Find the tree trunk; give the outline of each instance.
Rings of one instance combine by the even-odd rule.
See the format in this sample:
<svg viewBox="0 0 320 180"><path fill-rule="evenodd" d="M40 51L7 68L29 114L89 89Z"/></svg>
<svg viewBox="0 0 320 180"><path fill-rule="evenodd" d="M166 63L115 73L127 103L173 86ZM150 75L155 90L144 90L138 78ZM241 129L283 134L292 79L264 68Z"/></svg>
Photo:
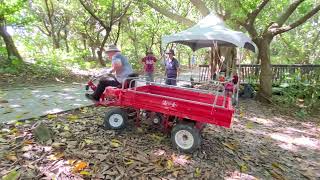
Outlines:
<svg viewBox="0 0 320 180"><path fill-rule="evenodd" d="M95 48L93 47L90 48L91 50L92 57L95 61L96 59L96 55Z"/></svg>
<svg viewBox="0 0 320 180"><path fill-rule="evenodd" d="M87 50L87 42L85 38L82 39L83 45L83 49L86 50Z"/></svg>
<svg viewBox="0 0 320 180"><path fill-rule="evenodd" d="M60 47L59 41L57 39L54 34L55 33L50 34L52 35L53 47L55 49L59 49Z"/></svg>
<svg viewBox="0 0 320 180"><path fill-rule="evenodd" d="M188 54L188 67L190 70L191 66L191 62L192 54L190 57L190 54ZM179 59L181 62L180 58Z"/></svg>
<svg viewBox="0 0 320 180"><path fill-rule="evenodd" d="M225 60L222 62L218 61L220 65L219 69L226 72L226 74L225 75L229 77L233 71L233 65L232 67L234 60L235 62L236 54L236 48L230 47L219 47L220 57L221 61L223 59ZM225 58L222 58L223 57Z"/></svg>
<svg viewBox="0 0 320 180"><path fill-rule="evenodd" d="M260 101L269 103L273 101L271 101L272 93L272 72L270 56L270 45L272 38L264 38L260 40L259 39L258 46L259 51L258 56L259 61L260 59L261 65L260 82L260 86L258 94L258 97L257 97Z"/></svg>
<svg viewBox="0 0 320 180"><path fill-rule="evenodd" d="M68 40L68 31L65 27L64 32L64 39L67 53L69 53L70 50Z"/></svg>
<svg viewBox="0 0 320 180"><path fill-rule="evenodd" d="M106 64L103 60L102 53L103 52L100 48L97 52L98 56L98 61L101 66L104 67L106 66Z"/></svg>
<svg viewBox="0 0 320 180"><path fill-rule="evenodd" d="M6 47L8 55L8 59L11 60L12 60L12 57L16 57L17 59L22 60L22 58L17 49L12 38L8 32L7 31L4 21L4 19L0 17L0 35L3 39L6 45Z"/></svg>

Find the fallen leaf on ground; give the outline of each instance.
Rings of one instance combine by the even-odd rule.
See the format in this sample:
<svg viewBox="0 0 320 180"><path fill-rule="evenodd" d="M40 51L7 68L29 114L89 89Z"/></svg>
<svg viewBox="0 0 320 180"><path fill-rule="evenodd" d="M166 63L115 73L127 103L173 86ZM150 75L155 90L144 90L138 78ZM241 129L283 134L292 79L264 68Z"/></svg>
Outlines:
<svg viewBox="0 0 320 180"><path fill-rule="evenodd" d="M222 144L232 150L235 150L236 148L236 146L230 143L222 143Z"/></svg>
<svg viewBox="0 0 320 180"><path fill-rule="evenodd" d="M69 159L67 162L68 164L73 165L76 161L77 160Z"/></svg>
<svg viewBox="0 0 320 180"><path fill-rule="evenodd" d="M159 143L164 139L164 137L159 135L153 134L150 135L151 138Z"/></svg>
<svg viewBox="0 0 320 180"><path fill-rule="evenodd" d="M64 153L56 153L58 154L48 156L48 159L53 160L57 160L63 157L64 157Z"/></svg>
<svg viewBox="0 0 320 180"><path fill-rule="evenodd" d="M188 161L189 157L184 155L175 156L174 154L171 156L174 163L174 164L178 164L184 166L189 163L189 159Z"/></svg>
<svg viewBox="0 0 320 180"><path fill-rule="evenodd" d="M6 175L2 177L2 180L17 180L20 176L20 172L16 171L17 170L13 170L11 171Z"/></svg>
<svg viewBox="0 0 320 180"><path fill-rule="evenodd" d="M274 179L275 178L277 180L286 180L286 178L285 178L281 175L273 171L270 172L270 173Z"/></svg>
<svg viewBox="0 0 320 180"><path fill-rule="evenodd" d="M283 167L278 163L277 162L273 162L272 165L273 168L277 168L283 171L285 171Z"/></svg>
<svg viewBox="0 0 320 180"><path fill-rule="evenodd" d="M249 129L253 129L254 125L254 123L250 121L248 123L247 121L246 128Z"/></svg>
<svg viewBox="0 0 320 180"><path fill-rule="evenodd" d="M169 171L170 170L173 168L174 164L172 160L167 160L166 167Z"/></svg>
<svg viewBox="0 0 320 180"><path fill-rule="evenodd" d="M74 121L78 119L79 117L76 115L70 115L66 118L70 121Z"/></svg>
<svg viewBox="0 0 320 180"><path fill-rule="evenodd" d="M173 176L177 178L179 174L179 171L175 171L171 174L173 174Z"/></svg>
<svg viewBox="0 0 320 180"><path fill-rule="evenodd" d="M11 153L7 155L6 154L6 159L10 160L11 161L17 161L17 155L16 157L15 153Z"/></svg>
<svg viewBox="0 0 320 180"><path fill-rule="evenodd" d="M94 143L93 140L87 139L84 140L87 145L90 145Z"/></svg>
<svg viewBox="0 0 320 180"><path fill-rule="evenodd" d="M15 126L19 126L25 124L22 122L17 121L15 124Z"/></svg>
<svg viewBox="0 0 320 180"><path fill-rule="evenodd" d="M68 125L64 125L64 131L70 131L70 129Z"/></svg>
<svg viewBox="0 0 320 180"><path fill-rule="evenodd" d="M77 163L76 163L74 167L74 171L77 172L78 172L86 168L88 165L86 162L81 161Z"/></svg>
<svg viewBox="0 0 320 180"><path fill-rule="evenodd" d="M47 117L48 119L52 119L57 118L57 114L48 114Z"/></svg>
<svg viewBox="0 0 320 180"><path fill-rule="evenodd" d="M116 148L121 146L121 142L115 139L112 139L110 143L111 147L112 147Z"/></svg>
<svg viewBox="0 0 320 180"><path fill-rule="evenodd" d="M130 165L134 163L136 161L130 160L126 162L125 165Z"/></svg>
<svg viewBox="0 0 320 180"><path fill-rule="evenodd" d="M245 164L241 164L240 167L240 172L244 173L248 171L248 168Z"/></svg>
<svg viewBox="0 0 320 180"><path fill-rule="evenodd" d="M92 174L90 172L86 171L81 171L80 174L83 175L90 176Z"/></svg>
<svg viewBox="0 0 320 180"><path fill-rule="evenodd" d="M194 173L194 177L200 177L201 175L201 169L200 168L196 168Z"/></svg>

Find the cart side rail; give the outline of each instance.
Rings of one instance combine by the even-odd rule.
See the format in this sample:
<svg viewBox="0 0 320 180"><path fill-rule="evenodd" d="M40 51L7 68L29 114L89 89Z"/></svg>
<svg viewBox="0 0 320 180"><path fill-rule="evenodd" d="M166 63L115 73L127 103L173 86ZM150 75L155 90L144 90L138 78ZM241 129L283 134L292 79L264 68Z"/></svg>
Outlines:
<svg viewBox="0 0 320 180"><path fill-rule="evenodd" d="M227 105L228 98L229 98L225 92L224 86L223 86L221 82L217 81L213 82L218 85L216 86L221 86L223 91L219 92L218 90L214 91L205 90L192 88L167 85L155 82L151 82L144 80L145 79L134 77L136 78L125 78L127 79L125 80L130 79L129 87L132 87L133 83L141 82L144 83L157 86L170 88L179 89L195 92L209 94L214 96L214 99L212 103L206 103L190 100L179 98L168 96L155 94L141 91L138 90L136 85L135 87L126 89L128 91L133 91L136 93L165 98L175 100L186 102L188 102L196 104L208 106L212 107L212 111L214 108L233 109L231 104L230 102L227 108L226 104ZM220 103L219 97L223 97L222 105L218 105L222 103ZM124 89L124 86L121 87Z"/></svg>

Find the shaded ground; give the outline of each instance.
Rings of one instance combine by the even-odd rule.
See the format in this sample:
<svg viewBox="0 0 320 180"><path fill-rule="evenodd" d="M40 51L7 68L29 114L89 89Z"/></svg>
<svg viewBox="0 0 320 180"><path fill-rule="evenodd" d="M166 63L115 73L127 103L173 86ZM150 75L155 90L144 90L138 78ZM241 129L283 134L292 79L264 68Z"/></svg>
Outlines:
<svg viewBox="0 0 320 180"><path fill-rule="evenodd" d="M26 179L32 177L36 179L44 178L85 179L192 179L279 179L320 179L320 144L319 140L320 128L316 123L320 119L315 119L311 122L302 122L290 116L280 114L277 108L262 105L252 100L241 101L241 109L239 118L235 119L231 129L226 129L214 126L207 126L203 133L203 144L201 149L192 154L180 154L171 147L169 137L162 134L156 129L144 124L142 128L135 128L131 122L124 131L120 132L105 130L101 126L105 108L95 108L91 107L56 115L51 115L41 118L42 122L53 131L53 139L46 142L42 145L36 142L31 132L33 122L21 124L2 125L0 136L0 176L6 175L21 175L19 179Z"/></svg>

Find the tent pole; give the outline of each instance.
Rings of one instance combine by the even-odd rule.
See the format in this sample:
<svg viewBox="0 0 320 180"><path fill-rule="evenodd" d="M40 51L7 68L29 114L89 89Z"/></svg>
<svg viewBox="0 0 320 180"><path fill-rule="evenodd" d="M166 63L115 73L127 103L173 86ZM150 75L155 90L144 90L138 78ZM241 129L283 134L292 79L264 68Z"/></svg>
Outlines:
<svg viewBox="0 0 320 180"><path fill-rule="evenodd" d="M239 103L239 101L238 103L239 97L240 81L241 81L240 76L241 78L240 73L241 63L243 58L244 50L243 48L240 48L240 55L238 61L238 67L237 71L238 79L237 86L236 101L238 107Z"/></svg>
<svg viewBox="0 0 320 180"><path fill-rule="evenodd" d="M213 47L211 47L211 54L210 69L210 80L213 80L214 72L214 67L213 63L214 59L214 54Z"/></svg>
<svg viewBox="0 0 320 180"><path fill-rule="evenodd" d="M195 51L193 51L191 58L191 75L190 80L192 83L193 79L193 67L195 63Z"/></svg>

